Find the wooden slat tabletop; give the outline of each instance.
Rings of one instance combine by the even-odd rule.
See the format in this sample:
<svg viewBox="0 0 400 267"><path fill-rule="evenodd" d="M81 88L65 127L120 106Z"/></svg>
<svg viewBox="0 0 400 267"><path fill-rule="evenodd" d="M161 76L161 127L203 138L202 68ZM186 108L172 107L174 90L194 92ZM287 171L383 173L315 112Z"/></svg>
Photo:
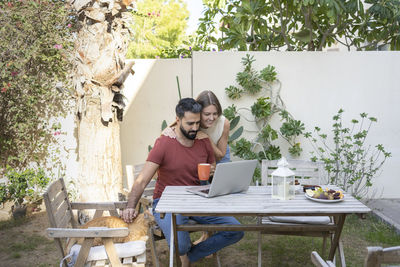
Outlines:
<svg viewBox="0 0 400 267"><path fill-rule="evenodd" d="M187 192L185 186L167 186L156 208L156 212L163 213L188 214L199 214L242 215L260 215L264 216L269 215L324 215L347 214L364 214L371 211L369 208L349 194L344 193L344 201L333 203L320 203L307 199L303 193L296 194L295 199L286 201L271 198L271 188L267 186L251 186L246 193L233 194L211 198L206 198ZM335 189L332 185L328 187Z"/></svg>

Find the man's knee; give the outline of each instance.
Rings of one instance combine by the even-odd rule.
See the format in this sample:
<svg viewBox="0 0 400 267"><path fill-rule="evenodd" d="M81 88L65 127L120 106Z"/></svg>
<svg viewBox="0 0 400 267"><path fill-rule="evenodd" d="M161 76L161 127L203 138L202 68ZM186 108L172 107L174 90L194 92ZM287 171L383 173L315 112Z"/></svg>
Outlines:
<svg viewBox="0 0 400 267"><path fill-rule="evenodd" d="M178 248L179 254L180 255L182 255L180 256L187 254L191 248L191 243L189 242L178 242L179 250Z"/></svg>
<svg viewBox="0 0 400 267"><path fill-rule="evenodd" d="M244 232L242 231L237 231L234 233L233 240L234 238L236 243L237 242L243 238L244 236Z"/></svg>
<svg viewBox="0 0 400 267"><path fill-rule="evenodd" d="M244 232L242 231L227 231L229 232L224 232L224 234L227 240L229 240L229 243L232 244L237 242L243 238L244 234Z"/></svg>

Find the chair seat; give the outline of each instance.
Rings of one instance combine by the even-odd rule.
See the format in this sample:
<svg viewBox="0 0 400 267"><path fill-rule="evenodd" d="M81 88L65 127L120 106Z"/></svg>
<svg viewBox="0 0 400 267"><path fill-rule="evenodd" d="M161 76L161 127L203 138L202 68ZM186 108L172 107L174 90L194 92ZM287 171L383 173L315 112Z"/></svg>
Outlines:
<svg viewBox="0 0 400 267"><path fill-rule="evenodd" d="M141 240L136 241L132 241L124 243L116 243L114 244L117 254L119 258L124 258L137 256L142 254L146 252L146 242ZM100 246L95 246L90 248L90 251L88 256L87 261L95 261L104 260L108 259L106 251L104 245ZM72 254L72 261L75 262L76 258L80 251L81 245L76 244L70 249L70 254Z"/></svg>
<svg viewBox="0 0 400 267"><path fill-rule="evenodd" d="M325 225L331 223L331 220L329 216L271 216L267 217L263 217L262 222L264 224L271 222L271 221L277 223L286 223L305 224L314 224L319 225L323 224Z"/></svg>

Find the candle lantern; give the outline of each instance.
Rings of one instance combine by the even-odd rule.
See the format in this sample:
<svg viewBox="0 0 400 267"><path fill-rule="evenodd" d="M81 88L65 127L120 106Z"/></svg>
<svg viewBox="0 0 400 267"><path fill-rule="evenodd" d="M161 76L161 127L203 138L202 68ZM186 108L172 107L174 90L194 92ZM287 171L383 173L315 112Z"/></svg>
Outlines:
<svg viewBox="0 0 400 267"><path fill-rule="evenodd" d="M293 199L295 196L295 173L287 167L290 166L284 157L279 160L277 164L278 168L271 174L272 178L272 198L286 200Z"/></svg>

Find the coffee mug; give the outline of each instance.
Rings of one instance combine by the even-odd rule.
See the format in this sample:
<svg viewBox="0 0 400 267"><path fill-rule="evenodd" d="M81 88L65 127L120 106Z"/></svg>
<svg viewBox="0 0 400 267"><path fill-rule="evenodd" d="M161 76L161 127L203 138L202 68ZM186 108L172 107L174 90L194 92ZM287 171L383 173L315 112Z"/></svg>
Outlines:
<svg viewBox="0 0 400 267"><path fill-rule="evenodd" d="M198 166L198 174L199 180L206 181L208 180L210 175L210 171L211 165L207 163L199 163Z"/></svg>

